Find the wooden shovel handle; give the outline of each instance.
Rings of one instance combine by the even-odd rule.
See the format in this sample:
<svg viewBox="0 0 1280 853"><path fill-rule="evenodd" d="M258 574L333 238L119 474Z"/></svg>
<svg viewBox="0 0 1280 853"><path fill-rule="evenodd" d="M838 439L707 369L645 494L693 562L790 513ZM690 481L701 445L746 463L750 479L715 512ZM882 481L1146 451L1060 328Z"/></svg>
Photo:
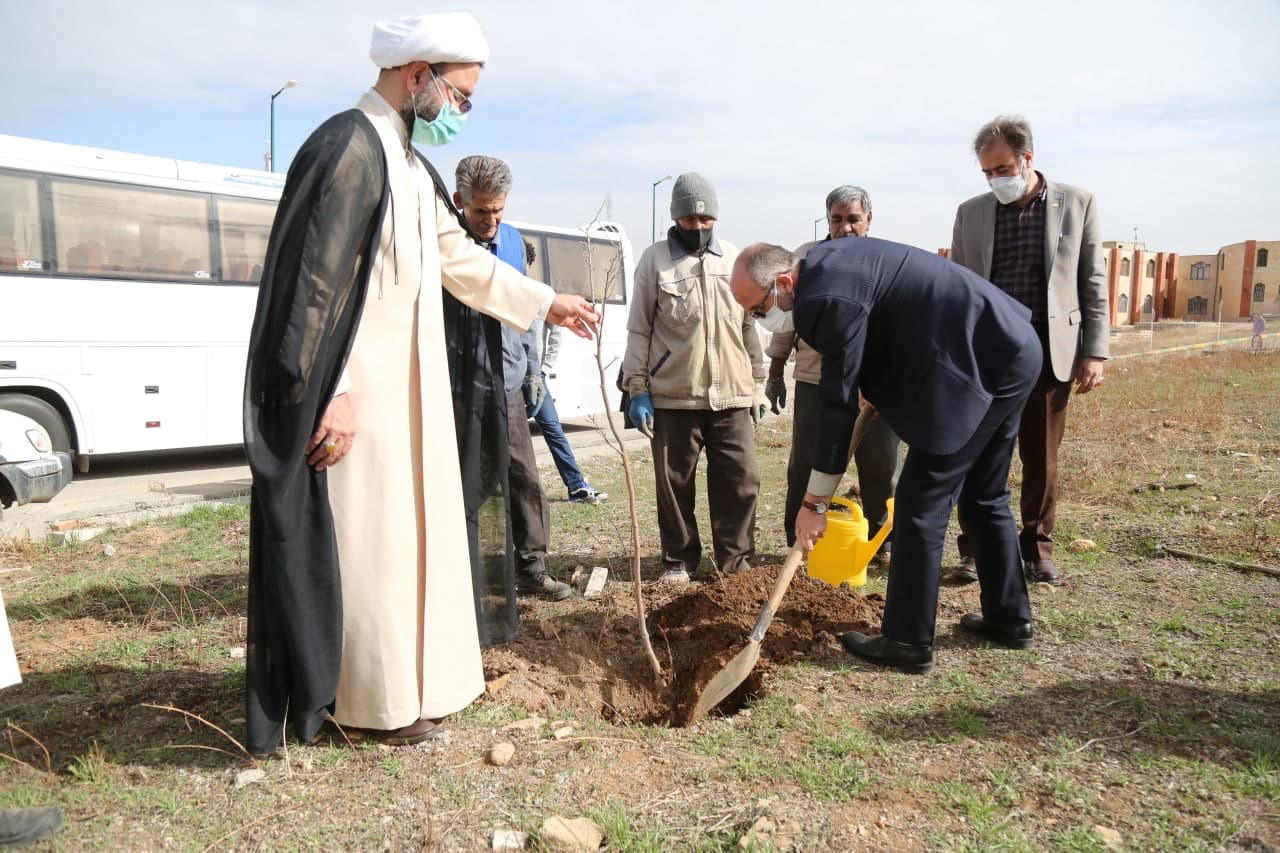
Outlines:
<svg viewBox="0 0 1280 853"><path fill-rule="evenodd" d="M802 543L798 539L789 553L768 600L760 611L750 636L751 641L759 644L773 619L774 615L789 587L802 559L804 553Z"/></svg>

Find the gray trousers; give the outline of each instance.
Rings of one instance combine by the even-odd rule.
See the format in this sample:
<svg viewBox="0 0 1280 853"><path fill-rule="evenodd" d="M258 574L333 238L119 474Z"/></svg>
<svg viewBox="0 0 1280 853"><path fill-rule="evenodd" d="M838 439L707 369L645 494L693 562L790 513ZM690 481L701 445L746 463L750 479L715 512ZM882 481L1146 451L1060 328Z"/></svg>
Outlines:
<svg viewBox="0 0 1280 853"><path fill-rule="evenodd" d="M544 573L550 533L550 511L542 490L522 392L518 389L507 395L508 438L510 450L508 480L510 492L510 511L514 553L517 572L536 578Z"/></svg>
<svg viewBox="0 0 1280 853"><path fill-rule="evenodd" d="M704 449L707 457L708 501L716 566L724 573L747 569L754 554L754 532L760 480L755 451L753 423L748 408L719 411L662 409L655 410L653 447L660 535L664 562L669 570L683 567L693 575L701 559L702 545L695 515L697 464Z"/></svg>
<svg viewBox="0 0 1280 853"><path fill-rule="evenodd" d="M864 514L868 518L869 537L873 537L888 520L887 499L893 496L902 467L899 450L901 441L883 418L876 418L869 426L861 444L854 454ZM793 437L787 472L787 492L784 523L788 546L795 545L795 522L804 497L812 468L821 409L817 384L797 381L794 386L793 401ZM886 548L892 536L886 540Z"/></svg>

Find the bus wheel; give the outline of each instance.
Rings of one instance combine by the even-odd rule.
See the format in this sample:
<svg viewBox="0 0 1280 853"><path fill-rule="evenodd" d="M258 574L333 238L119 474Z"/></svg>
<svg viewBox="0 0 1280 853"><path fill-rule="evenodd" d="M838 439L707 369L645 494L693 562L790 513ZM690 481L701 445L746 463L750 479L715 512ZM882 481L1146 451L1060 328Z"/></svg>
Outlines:
<svg viewBox="0 0 1280 853"><path fill-rule="evenodd" d="M0 395L0 409L12 411L30 418L42 426L49 435L54 451L74 453L67 424L56 408L44 400L27 394L11 393Z"/></svg>

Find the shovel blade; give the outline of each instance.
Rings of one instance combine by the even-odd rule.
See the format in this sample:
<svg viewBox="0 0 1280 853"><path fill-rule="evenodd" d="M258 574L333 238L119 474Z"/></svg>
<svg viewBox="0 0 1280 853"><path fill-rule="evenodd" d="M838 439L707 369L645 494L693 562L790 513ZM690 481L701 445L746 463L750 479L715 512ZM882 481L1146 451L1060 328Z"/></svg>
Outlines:
<svg viewBox="0 0 1280 853"><path fill-rule="evenodd" d="M692 713L690 722L698 719L705 715L719 704L744 682L755 666L760 656L761 646L759 640L753 640L711 679L703 691Z"/></svg>

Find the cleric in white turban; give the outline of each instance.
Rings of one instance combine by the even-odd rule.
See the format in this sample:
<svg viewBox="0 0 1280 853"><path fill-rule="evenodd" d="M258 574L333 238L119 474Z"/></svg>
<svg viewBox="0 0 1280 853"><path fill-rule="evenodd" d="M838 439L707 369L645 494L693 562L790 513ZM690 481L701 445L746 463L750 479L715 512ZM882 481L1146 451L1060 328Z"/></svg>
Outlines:
<svg viewBox="0 0 1280 853"><path fill-rule="evenodd" d="M378 23L369 54L381 72L355 108L333 116L312 133L293 158L270 238L250 340L244 407L245 445L253 474L246 671L248 747L258 755L279 747L287 722L300 740L311 741L328 715L343 728L363 729L391 746L416 743L433 736L439 719L464 708L484 691L480 645L514 636L515 604L482 606L473 590L488 590L484 571L495 570L500 584L512 575L501 559L481 560L478 533L507 535L504 511L506 430L483 418L506 405L502 379L484 347L499 332L495 319L523 332L541 318L587 337L598 318L588 302L527 278L469 239L428 162L409 143L444 145L462 128L489 49L476 21L468 14L439 14Z"/></svg>
<svg viewBox="0 0 1280 853"><path fill-rule="evenodd" d="M370 48L370 57L377 67L384 69L397 68L413 61L422 61L431 64L452 62L484 64L488 60L489 50L487 42L476 19L468 13L444 13L392 19L375 23Z"/></svg>

